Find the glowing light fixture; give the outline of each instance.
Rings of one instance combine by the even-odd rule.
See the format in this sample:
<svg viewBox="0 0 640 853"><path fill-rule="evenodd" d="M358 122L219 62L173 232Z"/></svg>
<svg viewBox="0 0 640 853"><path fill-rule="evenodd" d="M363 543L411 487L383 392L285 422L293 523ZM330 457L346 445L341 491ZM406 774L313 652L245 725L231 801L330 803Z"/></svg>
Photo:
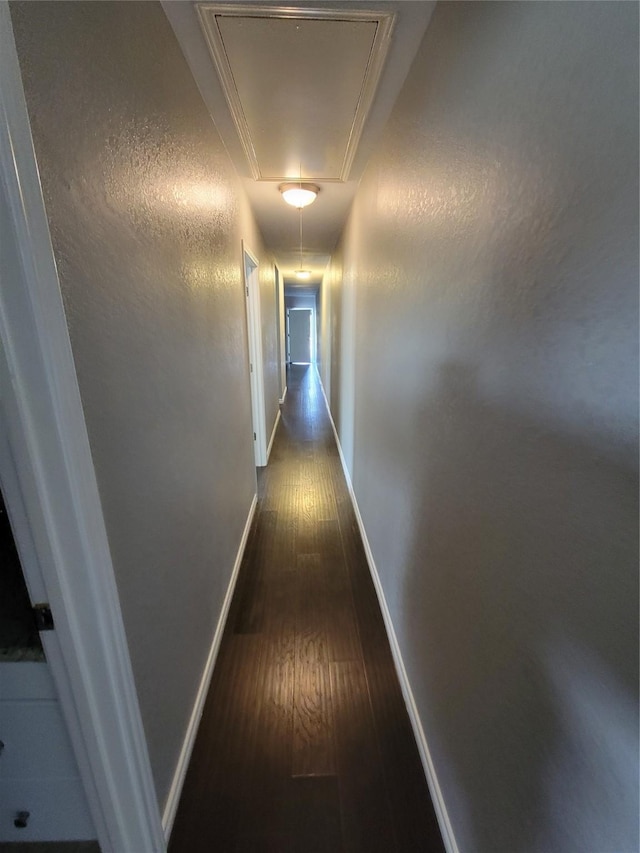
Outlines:
<svg viewBox="0 0 640 853"><path fill-rule="evenodd" d="M300 181L300 182L283 183L278 187L285 201L292 206L301 209L309 205L315 200L320 190L318 186L314 184Z"/></svg>
<svg viewBox="0 0 640 853"><path fill-rule="evenodd" d="M299 234L300 244L299 267L293 272L298 280L309 280L312 274L311 271L303 267L303 208L314 202L320 189L316 184L302 181L302 163L300 163L300 179L296 182L289 182L281 184L279 189L285 201L292 206L297 208L299 213Z"/></svg>

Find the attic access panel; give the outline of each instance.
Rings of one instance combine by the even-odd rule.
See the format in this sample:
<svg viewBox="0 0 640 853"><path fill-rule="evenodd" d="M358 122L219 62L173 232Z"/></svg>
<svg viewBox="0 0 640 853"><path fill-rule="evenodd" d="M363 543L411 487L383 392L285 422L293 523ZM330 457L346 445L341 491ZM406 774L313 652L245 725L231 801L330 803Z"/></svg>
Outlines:
<svg viewBox="0 0 640 853"><path fill-rule="evenodd" d="M388 49L394 14L356 10L299 9L200 3L197 8L202 27L253 176L257 180L279 181L299 177L301 164L303 178L325 181L346 181L375 92Z"/></svg>

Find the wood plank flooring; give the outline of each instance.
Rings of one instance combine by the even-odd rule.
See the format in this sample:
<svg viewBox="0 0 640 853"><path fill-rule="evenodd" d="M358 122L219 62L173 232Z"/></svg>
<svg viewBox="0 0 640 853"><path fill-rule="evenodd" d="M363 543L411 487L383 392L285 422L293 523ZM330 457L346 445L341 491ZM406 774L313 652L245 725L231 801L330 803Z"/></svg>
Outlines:
<svg viewBox="0 0 640 853"><path fill-rule="evenodd" d="M268 467L260 472L258 505L168 849L172 853L439 853L444 849L400 688L315 368L294 365L288 373L288 391Z"/></svg>

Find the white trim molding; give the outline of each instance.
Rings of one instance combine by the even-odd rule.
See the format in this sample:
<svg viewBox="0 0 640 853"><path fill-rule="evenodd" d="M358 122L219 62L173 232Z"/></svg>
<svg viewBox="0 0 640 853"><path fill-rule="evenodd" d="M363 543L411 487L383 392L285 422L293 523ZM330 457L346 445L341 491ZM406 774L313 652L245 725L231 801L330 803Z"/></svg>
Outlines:
<svg viewBox="0 0 640 853"><path fill-rule="evenodd" d="M248 337L248 359L254 438L254 454L256 467L264 467L267 463L268 458L266 428L266 418L264 380L264 359L262 339L261 308L261 301L258 259L242 239L242 265Z"/></svg>
<svg viewBox="0 0 640 853"><path fill-rule="evenodd" d="M281 412L279 408L278 410L272 432L267 449L267 463L268 463L270 456L271 451L275 438L277 430L281 417Z"/></svg>
<svg viewBox="0 0 640 853"><path fill-rule="evenodd" d="M9 227L3 229L3 259L9 259L0 271L0 336L9 380L1 395L3 417L45 591L54 616L59 654L47 654L103 853L159 853L166 849L130 660L76 374L32 138L8 4L0 1L0 193Z"/></svg>
<svg viewBox="0 0 640 853"><path fill-rule="evenodd" d="M284 391L282 396L279 400L279 404L282 405L284 404L286 397L288 388L289 387L285 386Z"/></svg>
<svg viewBox="0 0 640 853"><path fill-rule="evenodd" d="M171 786L164 809L162 821L165 837L168 844L173 826L186 774L196 738L198 729L227 619L240 568L257 506L257 494L254 494L240 543L220 615L194 704Z"/></svg>
<svg viewBox="0 0 640 853"><path fill-rule="evenodd" d="M359 508L339 438L319 372L317 372L327 411L332 427L348 488L364 547L367 560L381 610L391 649L396 670L414 734L445 847L448 853L460 853L457 845L437 776L403 660L378 572Z"/></svg>

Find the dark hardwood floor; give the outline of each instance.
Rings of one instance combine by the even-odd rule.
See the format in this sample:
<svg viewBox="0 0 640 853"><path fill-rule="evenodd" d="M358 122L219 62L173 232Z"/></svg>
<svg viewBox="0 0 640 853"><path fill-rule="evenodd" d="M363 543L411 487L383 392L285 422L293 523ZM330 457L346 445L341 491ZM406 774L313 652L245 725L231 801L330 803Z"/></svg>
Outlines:
<svg viewBox="0 0 640 853"><path fill-rule="evenodd" d="M401 691L315 368L295 365L289 371L287 395L268 467L259 474L259 501L169 845L170 853L389 853L440 853L444 850Z"/></svg>

